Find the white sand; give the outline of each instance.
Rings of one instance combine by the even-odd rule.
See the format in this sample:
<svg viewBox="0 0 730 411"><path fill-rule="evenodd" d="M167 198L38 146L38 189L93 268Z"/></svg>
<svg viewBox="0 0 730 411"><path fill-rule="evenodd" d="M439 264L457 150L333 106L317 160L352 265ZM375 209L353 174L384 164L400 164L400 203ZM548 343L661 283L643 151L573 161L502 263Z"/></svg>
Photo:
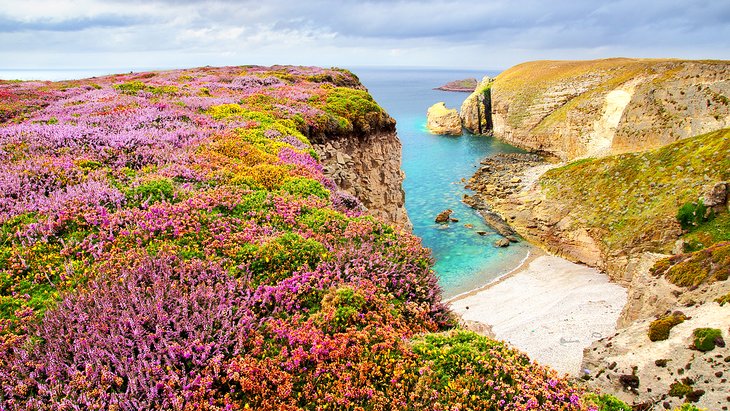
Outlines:
<svg viewBox="0 0 730 411"><path fill-rule="evenodd" d="M552 367L562 373L578 375L583 355L583 349L596 340L613 334L618 316L626 302L627 294L624 288L610 282L607 276L592 268L572 263L559 257L542 255L532 260L528 265L495 284L476 292L457 297L451 301L452 310L466 319L490 325L496 337L509 342L538 362Z"/></svg>

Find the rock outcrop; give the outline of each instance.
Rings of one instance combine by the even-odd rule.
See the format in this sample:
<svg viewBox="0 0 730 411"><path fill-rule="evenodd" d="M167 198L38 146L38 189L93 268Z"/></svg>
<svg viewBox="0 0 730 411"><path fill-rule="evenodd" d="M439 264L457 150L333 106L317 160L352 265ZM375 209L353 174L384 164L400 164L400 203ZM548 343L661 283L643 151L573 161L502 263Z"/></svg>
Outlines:
<svg viewBox="0 0 730 411"><path fill-rule="evenodd" d="M479 125L481 122L483 134L486 130L486 122L485 109L483 102L484 91L490 87L494 80L495 79L488 76L485 76L476 87L473 93L468 96L462 104L460 108L460 116L464 128L465 128L473 133L478 133L480 128Z"/></svg>
<svg viewBox="0 0 730 411"><path fill-rule="evenodd" d="M476 99L486 87L490 86L494 126L493 134L501 140L532 151L551 154L565 160L589 156L598 156L656 148L678 140L730 126L730 63L726 61L696 61L629 59L608 59L591 61L539 61L520 64L502 73L491 83L486 78L462 106L461 111L464 127L474 133L478 132L479 103Z"/></svg>
<svg viewBox="0 0 730 411"><path fill-rule="evenodd" d="M325 174L334 180L338 187L359 199L371 214L410 230L412 226L405 210L405 195L402 186L405 175L401 169L401 143L397 136L395 128L395 121L390 117L376 127L371 127L367 130L356 130L349 134L339 135L318 135L309 137L324 167Z"/></svg>
<svg viewBox="0 0 730 411"><path fill-rule="evenodd" d="M462 135L462 126L458 111L455 109L449 109L446 107L444 102L439 102L430 107L427 112L427 126L430 131L435 134L446 135Z"/></svg>

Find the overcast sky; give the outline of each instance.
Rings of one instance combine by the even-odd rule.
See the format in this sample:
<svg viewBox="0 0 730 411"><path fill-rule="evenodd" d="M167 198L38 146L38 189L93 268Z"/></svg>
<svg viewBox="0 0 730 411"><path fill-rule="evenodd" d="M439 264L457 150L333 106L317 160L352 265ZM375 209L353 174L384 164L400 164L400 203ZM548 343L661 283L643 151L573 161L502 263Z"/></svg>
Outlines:
<svg viewBox="0 0 730 411"><path fill-rule="evenodd" d="M498 0L408 1L386 0L357 1L351 0L218 0L204 1L182 0L2 0L0 10L0 69L97 68L133 69L250 64L292 64L353 67L360 66L428 66L500 70L526 60L545 59L582 59L620 56L730 59L730 0L620 0Z"/></svg>

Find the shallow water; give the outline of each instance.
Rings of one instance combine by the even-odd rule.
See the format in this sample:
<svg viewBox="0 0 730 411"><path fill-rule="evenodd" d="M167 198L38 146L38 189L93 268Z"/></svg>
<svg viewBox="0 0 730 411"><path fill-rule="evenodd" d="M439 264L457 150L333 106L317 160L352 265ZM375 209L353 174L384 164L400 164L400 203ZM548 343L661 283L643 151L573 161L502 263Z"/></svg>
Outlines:
<svg viewBox="0 0 730 411"><path fill-rule="evenodd" d="M469 94L439 91L432 89L454 79L473 77L480 79L484 74L497 75L493 73L463 71L384 69L354 69L355 72L377 101L396 119L398 135L403 145L403 169L405 173L406 208L414 227L414 233L422 238L424 245L432 250L435 261L435 268L446 298L451 297L483 285L513 269L527 254L529 247L526 243L514 244L507 248L495 248L492 242L501 237L482 222L481 217L460 201L465 191L461 178L467 179L472 175L482 158L491 154L522 151L489 137L475 136L467 133L459 137L435 136L426 130L426 111L429 106L443 100L449 108L458 108ZM459 222L444 226L434 223L435 215L446 209L452 209ZM476 231L487 231L489 235L479 236ZM474 228L467 228L464 224L471 224Z"/></svg>

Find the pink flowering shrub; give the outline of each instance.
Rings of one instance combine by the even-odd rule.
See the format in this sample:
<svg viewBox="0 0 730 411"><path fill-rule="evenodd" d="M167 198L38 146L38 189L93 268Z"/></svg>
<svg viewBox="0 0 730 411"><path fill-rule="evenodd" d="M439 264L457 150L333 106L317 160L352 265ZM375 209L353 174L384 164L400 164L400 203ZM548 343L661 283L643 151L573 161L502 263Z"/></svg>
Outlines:
<svg viewBox="0 0 730 411"><path fill-rule="evenodd" d="M309 140L393 128L393 122L370 97L353 74L345 70L277 66L269 68L246 66L129 74L66 82L0 82L0 410L232 410L541 409L584 410L580 390L505 345L469 333L427 334L451 329L455 322L441 300L429 253L416 237L364 214L361 202L338 188L324 173Z"/></svg>

